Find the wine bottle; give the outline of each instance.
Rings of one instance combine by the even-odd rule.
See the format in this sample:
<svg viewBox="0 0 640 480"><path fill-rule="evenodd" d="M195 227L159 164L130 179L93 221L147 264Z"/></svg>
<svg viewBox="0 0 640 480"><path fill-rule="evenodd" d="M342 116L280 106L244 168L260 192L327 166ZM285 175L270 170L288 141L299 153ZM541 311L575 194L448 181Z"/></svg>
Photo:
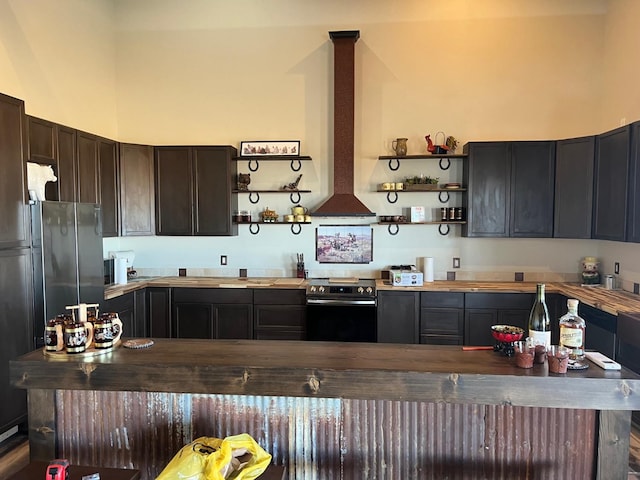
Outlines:
<svg viewBox="0 0 640 480"><path fill-rule="evenodd" d="M529 335L535 345L539 344L549 346L551 342L550 320L548 310L545 301L545 284L537 284L536 293L536 299L530 312L529 319Z"/></svg>
<svg viewBox="0 0 640 480"><path fill-rule="evenodd" d="M564 346L570 349L570 358L573 360L584 360L585 328L586 325L585 320L578 315L578 307L579 301L576 299L567 299L568 312L559 319L560 337L560 345Z"/></svg>

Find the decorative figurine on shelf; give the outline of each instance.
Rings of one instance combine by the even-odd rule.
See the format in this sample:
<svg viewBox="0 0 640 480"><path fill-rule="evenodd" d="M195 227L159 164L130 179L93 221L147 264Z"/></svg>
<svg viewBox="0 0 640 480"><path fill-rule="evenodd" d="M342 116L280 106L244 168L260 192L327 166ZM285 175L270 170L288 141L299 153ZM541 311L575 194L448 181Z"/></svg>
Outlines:
<svg viewBox="0 0 640 480"><path fill-rule="evenodd" d="M237 185L237 189L240 191L247 191L249 190L248 186L251 182L250 174L248 173L238 173Z"/></svg>
<svg viewBox="0 0 640 480"><path fill-rule="evenodd" d="M581 262L582 266L582 270L581 277L583 285L596 285L600 284L600 274L598 270L599 264L596 257L584 257Z"/></svg>
<svg viewBox="0 0 640 480"><path fill-rule="evenodd" d="M448 148L448 153L455 153L455 151L458 145L458 140L454 137L449 135L446 139L445 144Z"/></svg>
<svg viewBox="0 0 640 480"><path fill-rule="evenodd" d="M271 210L267 207L265 207L264 211L260 214L262 218L262 221L268 223L273 223L277 222L278 218L278 214L273 210Z"/></svg>
<svg viewBox="0 0 640 480"><path fill-rule="evenodd" d="M449 152L449 148L446 144L444 132L438 132L436 135L436 144L431 140L430 135L425 135L425 139L427 143L427 152L434 154L445 154ZM437 144L439 134L442 135L442 144Z"/></svg>
<svg viewBox="0 0 640 480"><path fill-rule="evenodd" d="M296 182L290 183L281 187L281 190L285 190L294 191L298 190L298 186L302 176L300 173L295 181Z"/></svg>

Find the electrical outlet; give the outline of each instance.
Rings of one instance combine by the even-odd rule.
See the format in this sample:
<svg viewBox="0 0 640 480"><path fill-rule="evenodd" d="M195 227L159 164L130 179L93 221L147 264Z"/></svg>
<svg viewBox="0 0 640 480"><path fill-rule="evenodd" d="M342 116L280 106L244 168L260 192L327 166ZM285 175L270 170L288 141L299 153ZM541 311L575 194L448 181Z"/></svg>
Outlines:
<svg viewBox="0 0 640 480"><path fill-rule="evenodd" d="M514 278L516 282L523 282L524 280L524 272L515 272L515 274Z"/></svg>
<svg viewBox="0 0 640 480"><path fill-rule="evenodd" d="M460 258L458 257L454 257L453 260L453 268L456 269L460 268Z"/></svg>
<svg viewBox="0 0 640 480"><path fill-rule="evenodd" d="M220 258L220 264L223 265L227 265L227 256L225 255L221 255Z"/></svg>
<svg viewBox="0 0 640 480"><path fill-rule="evenodd" d="M185 277L187 275L187 271L186 268L180 268L179 267L178 272L179 277Z"/></svg>
<svg viewBox="0 0 640 480"><path fill-rule="evenodd" d="M615 262L614 265L614 274L619 274L620 270L620 266L619 262Z"/></svg>

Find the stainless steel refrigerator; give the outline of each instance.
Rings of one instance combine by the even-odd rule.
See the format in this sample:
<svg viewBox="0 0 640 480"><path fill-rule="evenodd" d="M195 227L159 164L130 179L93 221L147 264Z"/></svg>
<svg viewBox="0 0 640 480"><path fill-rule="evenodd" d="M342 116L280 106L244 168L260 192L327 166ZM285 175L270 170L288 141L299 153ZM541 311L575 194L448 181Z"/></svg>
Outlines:
<svg viewBox="0 0 640 480"><path fill-rule="evenodd" d="M81 303L100 303L104 301L104 271L102 237L102 218L99 204L56 202L43 201L31 206L32 249L34 276L34 342L36 349L44 345L44 331L47 320L67 311L66 306Z"/></svg>

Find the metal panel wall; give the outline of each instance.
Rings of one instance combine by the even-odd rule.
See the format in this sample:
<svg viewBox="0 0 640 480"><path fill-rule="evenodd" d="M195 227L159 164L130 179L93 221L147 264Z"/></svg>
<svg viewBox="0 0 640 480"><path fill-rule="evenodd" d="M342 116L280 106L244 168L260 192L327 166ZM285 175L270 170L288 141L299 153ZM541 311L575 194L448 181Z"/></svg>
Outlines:
<svg viewBox="0 0 640 480"><path fill-rule="evenodd" d="M153 480L182 446L200 436L220 437L247 432L273 456L273 463L288 466L289 478L297 480L334 479L512 479L517 478L558 480L593 478L596 411L530 408L505 406L461 405L389 401L370 401L312 398L203 395L132 392L60 391L57 397L57 435L60 455L73 463L140 469L144 479Z"/></svg>

